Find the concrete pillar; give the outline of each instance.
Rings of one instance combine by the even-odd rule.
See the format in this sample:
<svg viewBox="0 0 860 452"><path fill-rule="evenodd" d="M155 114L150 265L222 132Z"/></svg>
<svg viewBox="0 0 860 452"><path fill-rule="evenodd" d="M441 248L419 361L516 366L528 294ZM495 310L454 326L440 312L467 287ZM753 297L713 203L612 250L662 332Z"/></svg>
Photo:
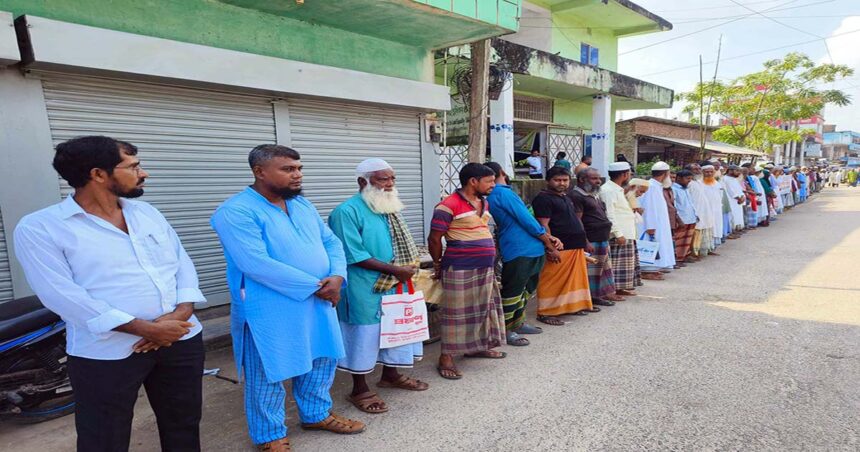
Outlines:
<svg viewBox="0 0 860 452"><path fill-rule="evenodd" d="M33 294L14 253L14 228L23 216L60 201L60 190L57 175L51 165L54 155L52 139L41 82L35 78L24 78L17 69L0 69L0 126L4 132L0 134L0 203L11 268L13 292L16 299Z"/></svg>
<svg viewBox="0 0 860 452"><path fill-rule="evenodd" d="M789 143L788 156L788 165L791 166L796 164L795 157L796 146L796 142L792 141Z"/></svg>
<svg viewBox="0 0 860 452"><path fill-rule="evenodd" d="M611 104L611 97L607 94L598 94L593 97L592 112L592 142L591 146L592 152L592 167L598 170L602 176L607 176L608 164L612 162L612 148L610 150L612 121L613 118Z"/></svg>
<svg viewBox="0 0 860 452"><path fill-rule="evenodd" d="M505 77L505 84L498 100L491 100L489 104L490 114L490 136L491 160L500 164L506 173L512 178L514 174L513 164L514 160L514 148L513 125L514 112L513 89L513 76L509 72Z"/></svg>

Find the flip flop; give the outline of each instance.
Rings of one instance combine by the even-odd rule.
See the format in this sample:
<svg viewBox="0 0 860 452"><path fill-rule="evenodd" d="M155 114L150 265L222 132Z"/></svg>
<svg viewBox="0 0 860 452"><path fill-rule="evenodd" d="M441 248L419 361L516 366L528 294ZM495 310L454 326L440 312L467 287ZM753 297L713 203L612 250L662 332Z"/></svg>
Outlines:
<svg viewBox="0 0 860 452"><path fill-rule="evenodd" d="M462 378L462 374L459 374L459 370L455 367L451 366L449 367L441 366L437 366L437 371L441 377L446 379L453 380L458 380ZM445 371L449 371L455 374L453 376L448 376L442 373Z"/></svg>
<svg viewBox="0 0 860 452"><path fill-rule="evenodd" d="M389 411L389 407L385 403L376 393L369 391L355 395L347 395L346 399L362 412L373 414L381 414ZM383 407L381 408L374 409L370 407L374 405Z"/></svg>
<svg viewBox="0 0 860 452"><path fill-rule="evenodd" d="M518 328L514 330L514 332L521 335L526 334L540 334L543 332L542 328L524 323Z"/></svg>
<svg viewBox="0 0 860 452"><path fill-rule="evenodd" d="M566 324L563 320L559 319L555 316L537 316L537 320L543 323L554 326L562 326Z"/></svg>
<svg viewBox="0 0 860 452"><path fill-rule="evenodd" d="M601 310L599 307L593 306L593 307L589 309L585 309L584 311L578 311L581 312L593 312L591 313L601 312ZM588 315L586 314L578 314L578 313L575 315Z"/></svg>
<svg viewBox="0 0 860 452"><path fill-rule="evenodd" d="M514 331L506 332L506 339L507 345L516 346L526 346L530 344L530 341L526 338L521 336Z"/></svg>
<svg viewBox="0 0 860 452"><path fill-rule="evenodd" d="M412 391L423 391L429 389L429 385L423 381L413 378L408 377L405 375L400 375L400 378L396 381L379 380L376 384L377 387L382 388L390 388L407 390Z"/></svg>
<svg viewBox="0 0 860 452"><path fill-rule="evenodd" d="M507 357L507 352L500 352L496 355L489 353L489 349L488 351L479 352L475 354L464 354L464 357L469 358L474 358L495 359L503 359Z"/></svg>

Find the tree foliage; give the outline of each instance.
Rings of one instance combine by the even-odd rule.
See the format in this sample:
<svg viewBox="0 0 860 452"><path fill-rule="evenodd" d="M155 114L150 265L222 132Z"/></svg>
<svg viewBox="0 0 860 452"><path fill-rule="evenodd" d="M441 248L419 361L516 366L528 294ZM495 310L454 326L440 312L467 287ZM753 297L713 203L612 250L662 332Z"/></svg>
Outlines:
<svg viewBox="0 0 860 452"><path fill-rule="evenodd" d="M826 84L852 75L854 71L848 65L816 64L806 55L799 53L791 53L782 58L765 62L762 70L744 75L727 82L717 80L699 83L692 91L678 94L677 100L687 102L683 110L698 120L710 100L710 112L724 120L724 125L712 134L716 140L764 151L770 151L771 146L798 140L814 131L807 129L800 130L795 124L785 131L779 125L819 115L826 104L844 106L851 103L850 96L839 90L821 88Z"/></svg>

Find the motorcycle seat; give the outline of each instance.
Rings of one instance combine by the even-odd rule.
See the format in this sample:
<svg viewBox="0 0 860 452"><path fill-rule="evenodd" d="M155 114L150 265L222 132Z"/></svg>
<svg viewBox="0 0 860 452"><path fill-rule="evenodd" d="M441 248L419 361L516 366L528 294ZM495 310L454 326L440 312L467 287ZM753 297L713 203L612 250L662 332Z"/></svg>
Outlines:
<svg viewBox="0 0 860 452"><path fill-rule="evenodd" d="M4 303L0 303L0 343L19 337L56 322L60 320L60 317L43 306L37 296L31 296L9 301Z"/></svg>

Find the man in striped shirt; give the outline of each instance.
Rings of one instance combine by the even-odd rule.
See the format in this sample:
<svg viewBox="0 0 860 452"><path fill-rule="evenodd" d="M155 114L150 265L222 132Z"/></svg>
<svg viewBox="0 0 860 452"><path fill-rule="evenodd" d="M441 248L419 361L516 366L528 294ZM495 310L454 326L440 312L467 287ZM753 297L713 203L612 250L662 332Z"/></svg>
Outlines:
<svg viewBox="0 0 860 452"><path fill-rule="evenodd" d="M462 355L469 357L497 359L504 358L507 354L492 349L505 343L504 317L499 288L494 273L496 251L493 237L487 225L491 218L486 198L492 191L495 185L495 173L482 164L470 163L462 168L459 175L462 188L442 201L435 209L428 239L429 250L434 264L435 278L441 279L445 296L441 306L441 353L438 368L441 377L449 379L460 379L463 375L454 364L454 355ZM444 236L447 247L443 253L442 240Z"/></svg>

